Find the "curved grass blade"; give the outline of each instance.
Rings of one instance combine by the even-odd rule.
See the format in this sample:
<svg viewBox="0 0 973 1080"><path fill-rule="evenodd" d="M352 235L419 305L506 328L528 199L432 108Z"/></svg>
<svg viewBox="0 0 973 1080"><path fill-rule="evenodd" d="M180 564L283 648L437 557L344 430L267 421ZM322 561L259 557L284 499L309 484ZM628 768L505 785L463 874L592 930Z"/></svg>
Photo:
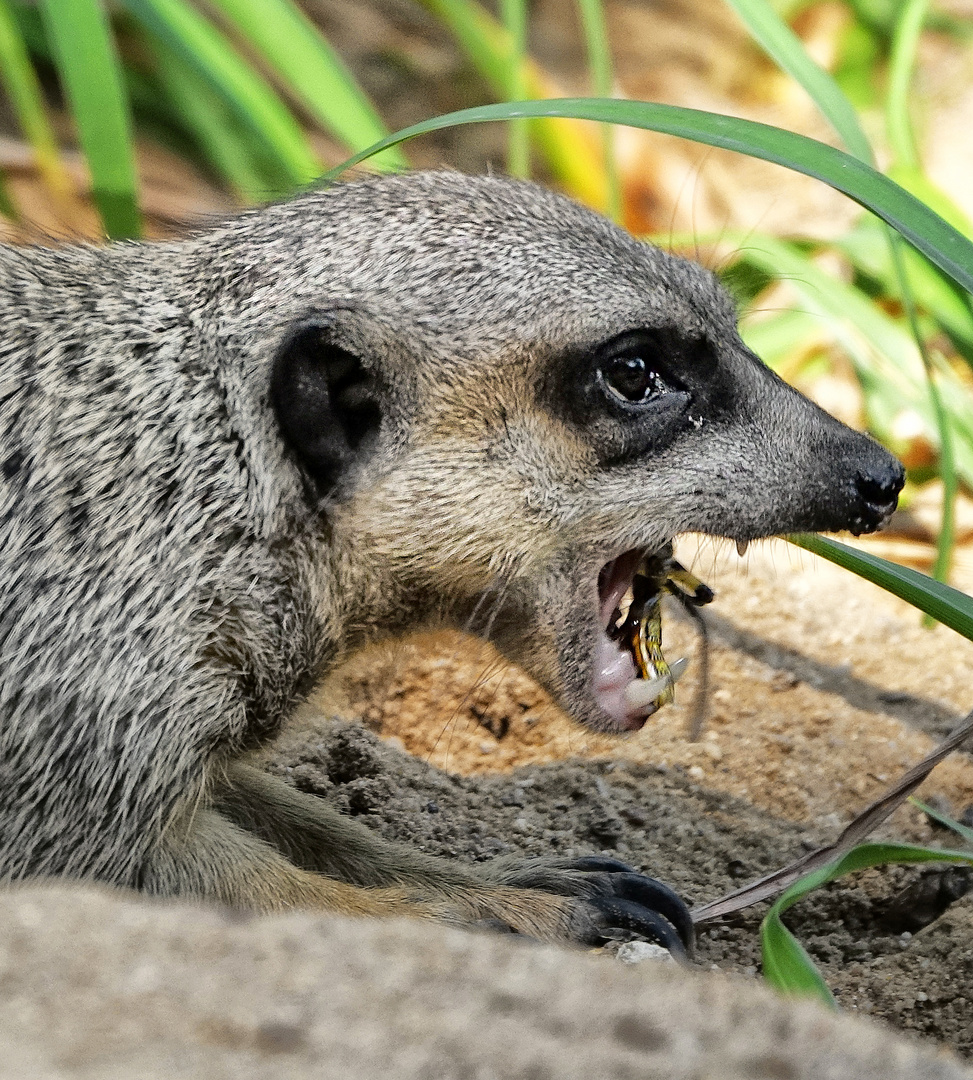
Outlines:
<svg viewBox="0 0 973 1080"><path fill-rule="evenodd" d="M919 169L893 163L886 173L899 184L933 209L943 218L965 235L969 236L973 235L973 223L963 209L926 174Z"/></svg>
<svg viewBox="0 0 973 1080"><path fill-rule="evenodd" d="M889 437L892 419L905 409L912 409L921 416L931 440L939 446L941 470L945 492L943 521L937 544L936 579L946 580L953 541L951 514L958 476L973 484L973 394L945 365L936 380L929 357L923 357L916 340L921 340L914 317L911 338L904 328L855 288L826 273L789 243L757 235L747 238L743 257L767 272L785 276L800 293L809 310L818 312L826 319L854 364L865 393L871 427L881 436ZM890 249L894 258L899 249L897 244ZM863 349L860 338L870 347Z"/></svg>
<svg viewBox="0 0 973 1080"><path fill-rule="evenodd" d="M864 843L854 848L839 859L794 883L774 903L763 920L761 931L764 975L770 983L786 994L817 997L832 1008L836 1007L833 996L805 950L781 921L781 914L810 892L837 878L858 870L889 864L917 864L937 862L973 865L973 853L960 851L929 848L911 844L881 843Z"/></svg>
<svg viewBox="0 0 973 1080"><path fill-rule="evenodd" d="M68 99L91 175L92 195L108 235L113 238L136 237L141 234L141 219L138 208L136 169L127 98L124 92L116 50L106 14L98 0L42 0L44 23L52 47L61 81Z"/></svg>
<svg viewBox="0 0 973 1080"><path fill-rule="evenodd" d="M264 80L253 71L234 49L226 37L183 0L124 0L125 6L138 21L180 55L227 103L238 118L276 161L294 188L306 185L319 175L321 166L300 126L285 105Z"/></svg>
<svg viewBox="0 0 973 1080"><path fill-rule="evenodd" d="M939 429L927 391L921 359L915 342L903 326L874 304L860 291L824 271L793 244L760 234L740 237L742 258L768 274L786 279L800 293L804 307L824 318L854 363L860 379L867 389L871 412L880 411L887 414L879 419L873 416L880 430L886 428L892 417L905 408L912 408L921 415L933 439L938 437ZM960 383L943 373L950 391L947 401L951 422L964 430L973 418L973 395ZM964 477L973 484L973 442L968 446L961 442L957 449L959 465ZM862 338L869 348L862 349Z"/></svg>
<svg viewBox="0 0 973 1080"><path fill-rule="evenodd" d="M316 120L352 151L358 151L385 136L388 131L376 110L341 59L318 29L296 5L287 0L211 0L215 7L225 15L268 60L279 77L300 100ZM394 147L375 163L392 168L407 168L408 162L403 152Z"/></svg>
<svg viewBox="0 0 973 1080"><path fill-rule="evenodd" d="M791 996L816 998L831 1009L837 1009L837 1004L827 984L807 952L790 930L785 925L772 908L761 924L762 973L767 982L784 994Z"/></svg>
<svg viewBox="0 0 973 1080"><path fill-rule="evenodd" d="M687 108L646 102L581 98L538 101L482 106L434 117L393 134L327 174L332 177L389 146L396 145L418 135L463 124L493 122L518 117L571 117L658 131L767 160L824 181L882 218L959 284L973 293L973 243L904 189L853 156L812 139L768 125Z"/></svg>
<svg viewBox="0 0 973 1080"><path fill-rule="evenodd" d="M940 581L947 581L951 564L955 537L955 508L958 489L954 448L953 426L936 382L931 359L918 323L918 315L904 265L902 246L898 237L890 237L897 278L902 287L903 303L912 335L920 354L925 374L928 394L935 420L939 444L939 471L943 486L941 505L941 522L936 544L937 552L931 576Z"/></svg>
<svg viewBox="0 0 973 1080"><path fill-rule="evenodd" d="M973 366L973 316L969 296L923 257L908 247L901 251L906 265L909 283L916 303L922 311L935 319L967 362ZM873 219L862 218L850 232L830 242L847 256L855 268L876 281L888 296L901 301L901 293L884 227ZM968 225L956 220L910 184L903 184L967 236L971 234Z"/></svg>
<svg viewBox="0 0 973 1080"><path fill-rule="evenodd" d="M833 79L810 58L800 41L765 0L729 0L767 52L803 87L854 155L873 166L874 154L850 102ZM957 484L954 463L952 429L936 384L925 340L920 330L912 287L899 238L889 232L886 238L890 251L894 276L916 347L921 357L940 446L940 473L943 480L942 523L937 540L937 553L933 574L939 581L947 579L954 542L953 524ZM907 105L918 40L928 6L928 0L906 0L895 26L887 110L887 127L900 164L918 173L919 161Z"/></svg>
<svg viewBox="0 0 973 1080"><path fill-rule="evenodd" d="M895 564L871 554L816 534L794 534L787 537L790 542L857 574L899 597L969 640L973 640L973 597L910 568Z"/></svg>
<svg viewBox="0 0 973 1080"><path fill-rule="evenodd" d="M969 712L938 745L900 776L850 821L832 843L802 855L796 860L725 896L693 909L692 916L696 924L723 917L762 901L775 898L792 885L821 869L832 865L846 853L861 845L928 777L934 768L973 736L973 712Z"/></svg>
<svg viewBox="0 0 973 1080"><path fill-rule="evenodd" d="M37 168L46 186L55 198L65 199L72 190L72 185L59 155L57 140L48 119L42 91L23 39L8 0L0 0L0 84L5 89L20 129L33 149ZM14 208L8 197L8 216L13 216Z"/></svg>
<svg viewBox="0 0 973 1080"><path fill-rule="evenodd" d="M920 170L920 161L908 104L919 39L928 9L928 0L906 0L896 21L891 52L886 117L886 126L897 165L916 174ZM891 245L894 270L911 330L921 355L939 435L940 453L939 470L943 484L942 521L937 540L937 553L932 576L941 581L947 580L953 553L955 509L958 485L955 469L952 428L933 375L932 365L924 339L919 329L917 312L905 261L899 244L893 240Z"/></svg>

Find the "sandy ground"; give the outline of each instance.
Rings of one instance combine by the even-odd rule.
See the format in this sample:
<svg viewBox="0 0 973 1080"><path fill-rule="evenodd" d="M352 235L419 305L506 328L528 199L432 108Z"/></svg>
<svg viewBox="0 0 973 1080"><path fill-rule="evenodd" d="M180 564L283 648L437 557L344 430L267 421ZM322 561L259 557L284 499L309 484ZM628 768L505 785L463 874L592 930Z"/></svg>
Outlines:
<svg viewBox="0 0 973 1080"><path fill-rule="evenodd" d="M842 571L780 542L752 547L743 559L708 542L685 545L680 554L718 593L709 617L712 639L712 702L706 734L694 744L685 735L694 689L692 667L679 688L679 699L628 739L586 733L556 708L534 683L479 642L452 634L432 635L354 657L278 744L271 767L304 789L330 799L388 836L412 840L428 851L476 861L511 852L608 852L675 885L693 904L706 902L830 839L896 776L922 756L973 704L973 645L944 628L924 629L912 608ZM973 896L958 900L928 925L921 925L966 887L965 871L933 872L898 868L864 873L805 900L788 918L845 1008L879 1016L973 1055L969 999L973 985ZM759 965L758 924L764 909L754 909L703 929L698 963L756 975ZM919 794L958 816L973 804L973 763L957 755L938 767ZM952 837L906 806L883 828L883 836L953 845ZM672 611L666 621L669 659L697 648L692 630ZM332 715L365 722L334 724Z"/></svg>

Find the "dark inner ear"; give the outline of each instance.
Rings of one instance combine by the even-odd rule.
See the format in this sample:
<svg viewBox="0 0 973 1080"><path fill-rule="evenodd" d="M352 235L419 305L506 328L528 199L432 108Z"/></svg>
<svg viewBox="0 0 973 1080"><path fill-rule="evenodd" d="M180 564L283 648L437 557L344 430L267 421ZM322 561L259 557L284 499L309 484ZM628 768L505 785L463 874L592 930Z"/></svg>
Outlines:
<svg viewBox="0 0 973 1080"><path fill-rule="evenodd" d="M381 418L376 382L357 356L329 340L329 325L309 324L301 327L288 341L277 356L272 372L270 398L285 442L299 459L321 495L337 488L349 468L366 453L377 436Z"/></svg>

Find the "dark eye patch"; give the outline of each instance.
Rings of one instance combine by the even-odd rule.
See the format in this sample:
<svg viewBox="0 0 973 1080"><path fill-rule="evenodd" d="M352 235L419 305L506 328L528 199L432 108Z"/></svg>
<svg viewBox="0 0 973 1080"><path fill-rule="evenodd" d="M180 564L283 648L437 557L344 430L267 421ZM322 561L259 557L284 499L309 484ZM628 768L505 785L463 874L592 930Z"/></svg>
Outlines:
<svg viewBox="0 0 973 1080"><path fill-rule="evenodd" d="M678 327L633 328L613 337L551 357L548 379L543 380L541 392L551 411L565 418L590 444L600 462L606 466L658 453L693 427L700 415L716 420L722 409L722 399L732 399L732 389L720 372L719 351L705 334L688 333Z"/></svg>

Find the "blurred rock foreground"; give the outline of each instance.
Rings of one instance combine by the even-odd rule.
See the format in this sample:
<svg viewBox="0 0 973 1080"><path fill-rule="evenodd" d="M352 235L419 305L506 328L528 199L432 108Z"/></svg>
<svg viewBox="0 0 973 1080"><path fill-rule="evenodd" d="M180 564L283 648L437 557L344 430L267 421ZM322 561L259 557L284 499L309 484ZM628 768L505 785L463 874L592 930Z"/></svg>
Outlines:
<svg viewBox="0 0 973 1080"><path fill-rule="evenodd" d="M604 957L410 922L356 922L306 914L253 918L171 904L147 903L90 889L31 887L0 896L0 1077L4 1080L121 1080L286 1080L304 1078L525 1080L613 1078L652 1080L959 1080L973 1075L951 1059L914 1046L875 1024L829 1013L814 1004L786 1002L759 985L650 962L631 968Z"/></svg>

